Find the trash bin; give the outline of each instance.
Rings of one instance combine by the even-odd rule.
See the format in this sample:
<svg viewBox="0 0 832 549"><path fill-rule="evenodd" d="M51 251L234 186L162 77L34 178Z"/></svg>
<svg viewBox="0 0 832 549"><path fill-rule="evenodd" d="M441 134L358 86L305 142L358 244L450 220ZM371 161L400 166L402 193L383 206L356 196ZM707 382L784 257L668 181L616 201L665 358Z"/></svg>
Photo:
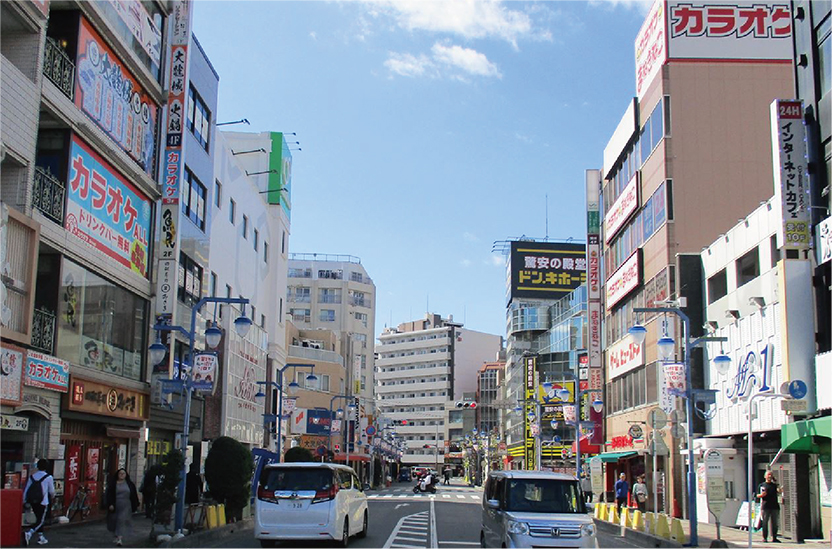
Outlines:
<svg viewBox="0 0 832 549"><path fill-rule="evenodd" d="M5 547L17 547L22 545L21 541L22 527L23 503L23 490L15 489L4 489L0 491L0 508L2 508L2 513L0 513L0 546Z"/></svg>

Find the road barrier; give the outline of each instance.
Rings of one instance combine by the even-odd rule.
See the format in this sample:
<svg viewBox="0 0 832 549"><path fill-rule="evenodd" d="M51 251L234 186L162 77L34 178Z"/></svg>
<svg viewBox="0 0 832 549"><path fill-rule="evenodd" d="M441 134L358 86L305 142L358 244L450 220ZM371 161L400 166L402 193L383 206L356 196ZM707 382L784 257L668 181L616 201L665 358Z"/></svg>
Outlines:
<svg viewBox="0 0 832 549"><path fill-rule="evenodd" d="M671 523L670 534L671 538L679 543L683 545L685 544L685 535L683 527L681 522L678 518L674 518Z"/></svg>

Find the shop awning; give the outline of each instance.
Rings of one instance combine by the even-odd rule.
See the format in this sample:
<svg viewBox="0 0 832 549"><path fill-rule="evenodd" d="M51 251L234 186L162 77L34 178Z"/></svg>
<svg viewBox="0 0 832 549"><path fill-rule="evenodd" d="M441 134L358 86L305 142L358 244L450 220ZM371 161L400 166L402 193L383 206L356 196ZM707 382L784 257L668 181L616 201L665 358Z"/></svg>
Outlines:
<svg viewBox="0 0 832 549"><path fill-rule="evenodd" d="M585 436L581 438L581 442L580 446L581 452L584 456L590 455L601 454L601 446L597 444L593 444L589 441L588 437ZM577 452L577 446L575 441L573 441L571 447L573 454Z"/></svg>
<svg viewBox="0 0 832 549"><path fill-rule="evenodd" d="M781 429L781 447L786 453L821 454L830 455L830 439L832 439L832 416L824 417L784 424Z"/></svg>
<svg viewBox="0 0 832 549"><path fill-rule="evenodd" d="M604 463L615 462L619 461L620 459L627 458L639 454L635 451L625 451L623 452L610 452L602 453L598 455Z"/></svg>

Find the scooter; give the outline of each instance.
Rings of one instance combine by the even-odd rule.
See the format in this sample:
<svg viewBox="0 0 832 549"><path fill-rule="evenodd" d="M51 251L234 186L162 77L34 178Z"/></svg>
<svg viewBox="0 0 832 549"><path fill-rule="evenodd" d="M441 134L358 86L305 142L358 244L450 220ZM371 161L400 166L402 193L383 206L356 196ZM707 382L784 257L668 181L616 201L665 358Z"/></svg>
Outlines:
<svg viewBox="0 0 832 549"><path fill-rule="evenodd" d="M430 484L425 487L425 489L422 489L422 480L420 479L416 484L413 489L413 493L418 493L427 492L435 494L437 492L436 485L438 481L436 477L432 477Z"/></svg>

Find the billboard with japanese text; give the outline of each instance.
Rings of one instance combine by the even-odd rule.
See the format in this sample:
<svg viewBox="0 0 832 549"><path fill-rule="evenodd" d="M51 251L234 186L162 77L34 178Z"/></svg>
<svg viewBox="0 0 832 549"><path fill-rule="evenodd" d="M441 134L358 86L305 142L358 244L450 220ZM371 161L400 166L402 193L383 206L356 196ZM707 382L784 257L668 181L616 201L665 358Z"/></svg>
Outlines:
<svg viewBox="0 0 832 549"><path fill-rule="evenodd" d="M151 204L150 200L77 136L73 135L70 146L70 175L67 190L67 211L64 228L88 244L109 256L125 267L143 276L148 277L148 243L151 221Z"/></svg>
<svg viewBox="0 0 832 549"><path fill-rule="evenodd" d="M520 241L513 241L511 245L510 269L511 273L511 299L559 299L586 282L586 258L585 245L581 243L563 243Z"/></svg>
<svg viewBox="0 0 832 549"><path fill-rule="evenodd" d="M77 69L75 104L84 112L122 149L148 174L153 174L153 158L156 148L156 126L158 107L134 77L85 18L81 18L78 40Z"/></svg>
<svg viewBox="0 0 832 549"><path fill-rule="evenodd" d="M771 113L774 191L775 201L779 203L782 209L782 222L778 228L778 244L786 249L805 250L809 248L811 234L810 223L810 203L806 131L803 119L803 106L801 101L774 100L771 105Z"/></svg>

